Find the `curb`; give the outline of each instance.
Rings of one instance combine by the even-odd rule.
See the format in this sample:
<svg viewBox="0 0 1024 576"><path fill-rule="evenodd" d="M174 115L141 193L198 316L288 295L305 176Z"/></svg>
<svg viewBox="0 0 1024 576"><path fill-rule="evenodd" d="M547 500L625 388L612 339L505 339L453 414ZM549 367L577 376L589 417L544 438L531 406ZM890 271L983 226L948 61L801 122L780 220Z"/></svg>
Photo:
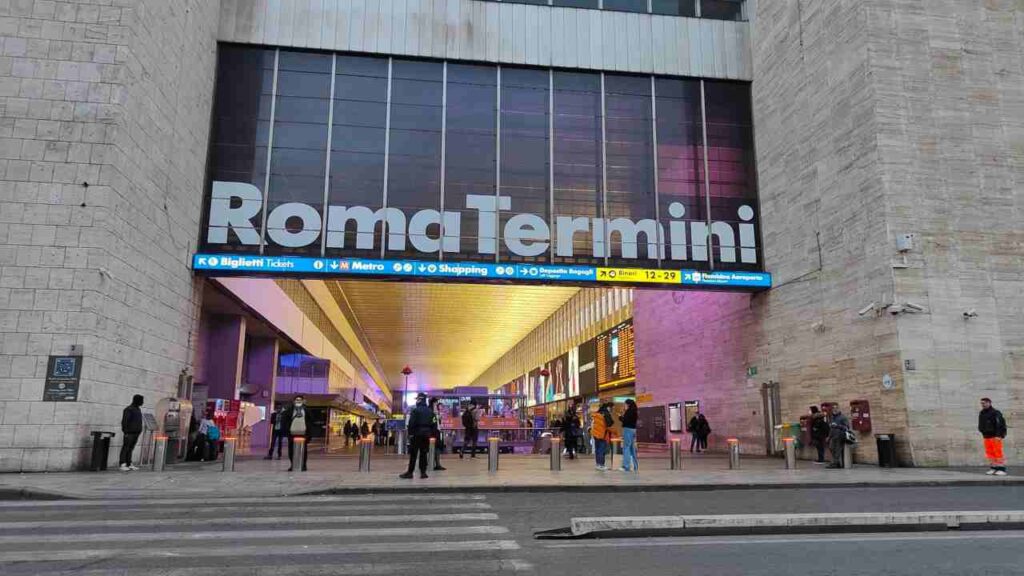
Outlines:
<svg viewBox="0 0 1024 576"><path fill-rule="evenodd" d="M25 487L21 488L8 488L0 487L0 501L29 500L54 500L77 499L75 496L66 495L39 489Z"/></svg>
<svg viewBox="0 0 1024 576"><path fill-rule="evenodd" d="M928 511L922 512L872 513L833 513L659 516L641 517L593 517L573 518L568 533L562 532L561 537L647 537L656 535L766 534L789 533L875 532L884 531L951 530L957 529L974 530L1009 529L1024 526L1024 511Z"/></svg>

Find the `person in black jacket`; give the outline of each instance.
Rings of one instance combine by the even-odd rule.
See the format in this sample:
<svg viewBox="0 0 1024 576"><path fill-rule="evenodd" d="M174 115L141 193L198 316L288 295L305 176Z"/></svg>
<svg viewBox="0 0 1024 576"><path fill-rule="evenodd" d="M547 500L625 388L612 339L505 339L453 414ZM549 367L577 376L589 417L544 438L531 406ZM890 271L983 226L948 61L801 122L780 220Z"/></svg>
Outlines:
<svg viewBox="0 0 1024 576"><path fill-rule="evenodd" d="M301 471L307 471L311 424L309 412L303 396L299 395L293 399L292 405L285 409L279 418L282 424L282 428L289 437L288 454L291 465L287 471L293 471L294 465L294 450L296 439L301 438L306 448L303 454L303 460L301 464Z"/></svg>
<svg viewBox="0 0 1024 576"><path fill-rule="evenodd" d="M626 399L626 409L620 418L623 431L623 463L619 470L626 472L638 471L638 464L636 448L636 430L638 419L638 408L634 400Z"/></svg>
<svg viewBox="0 0 1024 576"><path fill-rule="evenodd" d="M433 429L433 413L427 405L427 396L421 392L416 399L416 405L409 415L407 426L410 439L408 470L399 477L407 480L413 477L413 473L418 458L421 479L429 478L426 472L429 442Z"/></svg>
<svg viewBox="0 0 1024 576"><path fill-rule="evenodd" d="M280 405L276 411L271 413L270 420L270 425L272 433L269 450L265 460L271 460L274 452L276 444L277 460L281 459L282 443L287 436L287 432L282 426L284 408Z"/></svg>
<svg viewBox="0 0 1024 576"><path fill-rule="evenodd" d="M567 409L562 421L562 431L565 448L569 459L575 459L578 440L580 433L581 425L579 417L576 411L575 403L572 403Z"/></svg>
<svg viewBox="0 0 1024 576"><path fill-rule="evenodd" d="M433 467L433 471L443 471L447 469L441 465L441 454L444 450L443 435L440 428L440 416L438 412L439 400L436 398L431 398L429 404L432 414L432 428L431 437L435 439L435 449Z"/></svg>
<svg viewBox="0 0 1024 576"><path fill-rule="evenodd" d="M840 408L837 406L832 409L832 419L830 425L830 434L829 438L830 450L832 454L832 463L827 467L831 469L838 469L846 467L853 463L844 463L844 449L847 442L847 434L851 429L850 421L842 412Z"/></svg>
<svg viewBox="0 0 1024 576"><path fill-rule="evenodd" d="M982 411L979 413L978 428L983 437L986 457L990 464L990 468L987 474L1003 476L1007 475L1003 446L1003 440L1007 433L1007 424L1001 412L993 407L990 398L981 398Z"/></svg>
<svg viewBox="0 0 1024 576"><path fill-rule="evenodd" d="M816 463L824 463L825 448L828 440L830 430L828 422L826 421L824 413L819 410L818 406L811 406L810 410L812 418L811 417L810 432L811 444L816 447L817 455Z"/></svg>
<svg viewBox="0 0 1024 576"><path fill-rule="evenodd" d="M132 464L132 454L143 428L143 421L141 409L144 399L142 395L135 394L133 397L131 404L124 409L122 417L121 428L123 435L123 442L120 453L119 462L119 469L122 471L134 471L139 469Z"/></svg>

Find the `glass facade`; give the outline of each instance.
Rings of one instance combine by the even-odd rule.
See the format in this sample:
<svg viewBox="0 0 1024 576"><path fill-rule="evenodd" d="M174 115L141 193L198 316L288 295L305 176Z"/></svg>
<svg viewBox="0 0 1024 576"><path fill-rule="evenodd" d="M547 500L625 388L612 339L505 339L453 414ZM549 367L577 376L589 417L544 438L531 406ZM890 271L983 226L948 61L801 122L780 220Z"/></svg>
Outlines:
<svg viewBox="0 0 1024 576"><path fill-rule="evenodd" d="M736 82L368 56L222 45L220 52L209 169L210 191L203 251L345 257L598 265L621 267L761 270L749 84Z"/></svg>

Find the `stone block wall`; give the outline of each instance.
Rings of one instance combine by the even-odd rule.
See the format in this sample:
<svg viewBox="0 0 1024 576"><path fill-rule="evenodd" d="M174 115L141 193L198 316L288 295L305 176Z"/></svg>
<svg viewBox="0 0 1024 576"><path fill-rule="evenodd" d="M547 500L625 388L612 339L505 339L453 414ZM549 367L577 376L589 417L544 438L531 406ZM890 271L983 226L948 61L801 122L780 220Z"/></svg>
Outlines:
<svg viewBox="0 0 1024 576"><path fill-rule="evenodd" d="M219 2L203 0L5 0L0 2L0 263L0 471L66 470L82 465L87 454L89 429L118 429L121 410L135 392L147 395L147 407L176 389L177 373L191 362L199 293L187 262L197 237L212 94ZM41 401L47 355L67 353L72 343L85 346L79 402L55 404Z"/></svg>
<svg viewBox="0 0 1024 576"><path fill-rule="evenodd" d="M915 234L914 247L906 256L906 267L893 270L898 300L920 303L927 311L898 317L901 356L916 363L915 370L904 373L914 461L929 465L982 465L983 455L976 427L980 396L990 396L1011 423L1006 452L1011 463L1024 461L1024 440L1018 430L1024 417L1024 5L1014 0L959 2L951 0L875 0L865 3L869 42L868 51L878 124L878 162L886 190L887 222L893 233ZM972 310L978 315L965 320L963 314Z"/></svg>

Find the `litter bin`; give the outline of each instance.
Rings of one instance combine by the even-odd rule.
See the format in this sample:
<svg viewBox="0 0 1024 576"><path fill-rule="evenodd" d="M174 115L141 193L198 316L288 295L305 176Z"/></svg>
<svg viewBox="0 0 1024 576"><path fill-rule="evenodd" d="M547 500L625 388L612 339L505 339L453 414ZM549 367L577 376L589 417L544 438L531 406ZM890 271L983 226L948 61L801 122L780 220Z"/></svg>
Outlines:
<svg viewBox="0 0 1024 576"><path fill-rule="evenodd" d="M880 467L885 467L892 468L897 466L895 446L895 435L889 434L875 434L878 457L878 463Z"/></svg>
<svg viewBox="0 0 1024 576"><path fill-rule="evenodd" d="M91 460L91 471L96 471L107 470L107 466L110 447L111 439L115 434L113 432L97 431L92 431L91 434L93 441Z"/></svg>

